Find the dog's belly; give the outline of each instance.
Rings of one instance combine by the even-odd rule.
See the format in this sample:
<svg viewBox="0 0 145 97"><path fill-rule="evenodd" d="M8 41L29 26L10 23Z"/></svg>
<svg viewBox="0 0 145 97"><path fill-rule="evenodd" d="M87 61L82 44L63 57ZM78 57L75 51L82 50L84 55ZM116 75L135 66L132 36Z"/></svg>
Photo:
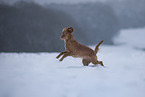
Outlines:
<svg viewBox="0 0 145 97"><path fill-rule="evenodd" d="M82 56L76 55L71 56L75 58L81 57Z"/></svg>
<svg viewBox="0 0 145 97"><path fill-rule="evenodd" d="M90 59L90 58L89 54L75 54L73 55L72 56L72 57L77 58Z"/></svg>

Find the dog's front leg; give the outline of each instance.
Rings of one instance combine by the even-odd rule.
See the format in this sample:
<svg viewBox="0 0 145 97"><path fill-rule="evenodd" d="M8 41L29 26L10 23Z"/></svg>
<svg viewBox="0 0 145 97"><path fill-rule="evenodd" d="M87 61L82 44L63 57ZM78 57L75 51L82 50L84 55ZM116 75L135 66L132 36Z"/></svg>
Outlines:
<svg viewBox="0 0 145 97"><path fill-rule="evenodd" d="M68 53L65 53L61 59L58 61L61 61L68 56L71 56L72 55L71 52L66 52Z"/></svg>
<svg viewBox="0 0 145 97"><path fill-rule="evenodd" d="M66 53L67 53L67 51L63 51L65 52L62 52L56 57L57 59L62 55Z"/></svg>

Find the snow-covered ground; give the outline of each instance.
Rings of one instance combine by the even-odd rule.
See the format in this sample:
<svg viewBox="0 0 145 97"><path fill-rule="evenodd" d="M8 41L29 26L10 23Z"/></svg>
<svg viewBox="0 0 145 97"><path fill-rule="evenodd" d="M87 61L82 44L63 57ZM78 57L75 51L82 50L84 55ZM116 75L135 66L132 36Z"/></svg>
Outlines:
<svg viewBox="0 0 145 97"><path fill-rule="evenodd" d="M105 68L100 66L94 67L90 66L86 67L82 66L81 59L76 59L71 57L67 57L63 62L59 62L55 57L59 54L57 53L0 53L0 97L145 97L145 51L143 50L145 46L145 38L144 40L145 32L145 28L141 29L125 30L122 30L116 39L114 39L116 46L102 45L98 54L98 58L104 62Z"/></svg>

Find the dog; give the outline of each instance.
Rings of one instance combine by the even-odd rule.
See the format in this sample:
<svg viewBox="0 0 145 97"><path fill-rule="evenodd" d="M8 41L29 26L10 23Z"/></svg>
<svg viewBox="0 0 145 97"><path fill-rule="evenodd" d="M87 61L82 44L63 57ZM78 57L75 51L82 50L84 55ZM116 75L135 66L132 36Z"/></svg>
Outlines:
<svg viewBox="0 0 145 97"><path fill-rule="evenodd" d="M64 61L62 60L68 56L77 57L78 57L82 58L82 62L84 66L88 66L91 62L95 65L100 64L102 66L104 66L102 61L98 61L97 58L97 56L96 55L99 49L100 43L101 45L104 41L103 39L95 48L95 50L93 50L90 48L82 44L75 40L74 36L73 35L73 31L74 31L73 27L66 27L68 28L64 28L62 32L61 39L64 40L65 44L65 49L67 50L62 52L56 57L57 59L62 55L63 55L59 61Z"/></svg>

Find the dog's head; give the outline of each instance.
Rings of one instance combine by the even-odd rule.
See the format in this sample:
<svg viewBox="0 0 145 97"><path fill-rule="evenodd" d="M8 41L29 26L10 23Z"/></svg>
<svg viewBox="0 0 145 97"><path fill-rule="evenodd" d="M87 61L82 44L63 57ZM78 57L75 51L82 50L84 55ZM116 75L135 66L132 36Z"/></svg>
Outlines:
<svg viewBox="0 0 145 97"><path fill-rule="evenodd" d="M64 28L62 32L61 39L64 40L70 39L72 35L73 29L73 27L66 27L68 28Z"/></svg>

